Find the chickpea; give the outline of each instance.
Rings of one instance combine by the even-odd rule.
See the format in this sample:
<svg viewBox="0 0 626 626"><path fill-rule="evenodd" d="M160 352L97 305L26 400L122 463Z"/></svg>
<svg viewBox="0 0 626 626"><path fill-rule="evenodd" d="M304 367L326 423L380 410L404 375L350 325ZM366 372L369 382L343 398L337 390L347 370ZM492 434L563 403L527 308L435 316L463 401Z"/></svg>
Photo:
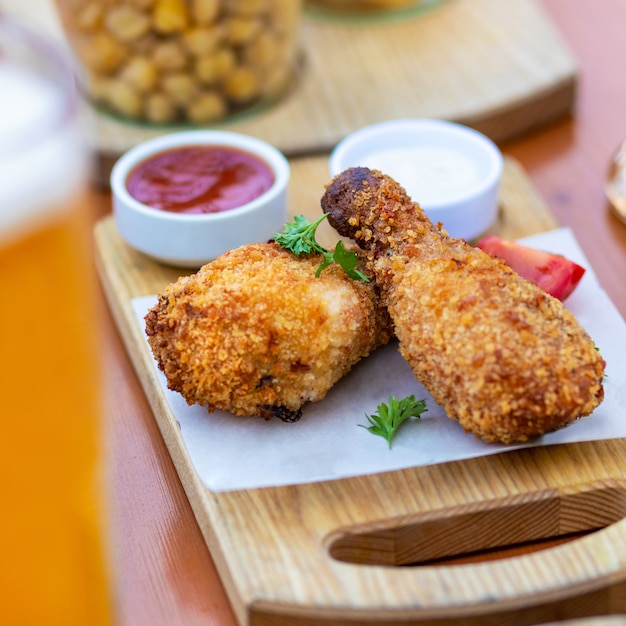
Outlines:
<svg viewBox="0 0 626 626"><path fill-rule="evenodd" d="M242 66L237 68L230 74L226 78L222 86L225 94L229 100L241 104L248 102L255 98L260 92L260 85L257 75L248 67Z"/></svg>
<svg viewBox="0 0 626 626"><path fill-rule="evenodd" d="M263 24L260 20L252 18L231 18L226 23L226 37L229 43L236 45L241 45L250 42L261 31Z"/></svg>
<svg viewBox="0 0 626 626"><path fill-rule="evenodd" d="M189 20L187 6L185 0L157 0L152 13L152 23L155 30L161 34L169 34L183 31L187 26Z"/></svg>
<svg viewBox="0 0 626 626"><path fill-rule="evenodd" d="M151 32L135 40L128 45L131 54L149 57L153 57L154 49L161 40L162 39Z"/></svg>
<svg viewBox="0 0 626 626"><path fill-rule="evenodd" d="M148 58L141 56L135 56L129 60L127 64L120 71L119 76L123 81L128 83L140 93L145 93L151 90L156 86L159 75L156 65Z"/></svg>
<svg viewBox="0 0 626 626"><path fill-rule="evenodd" d="M86 41L77 42L77 53L87 68L98 73L111 74L120 66L127 56L127 52L124 46L108 34L104 32L98 32Z"/></svg>
<svg viewBox="0 0 626 626"><path fill-rule="evenodd" d="M266 14L273 0L234 0L231 4L231 12L241 15L252 16Z"/></svg>
<svg viewBox="0 0 626 626"><path fill-rule="evenodd" d="M242 52L242 57L246 62L252 66L262 68L269 68L275 64L280 64L280 49L275 36L268 32L263 32L246 47Z"/></svg>
<svg viewBox="0 0 626 626"><path fill-rule="evenodd" d="M138 92L128 84L120 80L113 80L109 83L106 97L107 101L115 111L129 118L137 118L141 117L142 109L142 100Z"/></svg>
<svg viewBox="0 0 626 626"><path fill-rule="evenodd" d="M182 47L179 42L172 40L168 40L156 43L153 52L153 60L156 66L163 70L179 70L185 67L187 63L187 57Z"/></svg>
<svg viewBox="0 0 626 626"><path fill-rule="evenodd" d="M299 37L299 31L298 26L300 18L302 0L273 0L271 3L271 11L269 18L274 26L274 31L280 35L293 34Z"/></svg>
<svg viewBox="0 0 626 626"><path fill-rule="evenodd" d="M124 0L125 3L143 10L150 9L156 2L156 0Z"/></svg>
<svg viewBox="0 0 626 626"><path fill-rule="evenodd" d="M161 81L162 90L175 104L184 105L191 100L196 91L196 84L192 76L186 73L177 73L164 76Z"/></svg>
<svg viewBox="0 0 626 626"><path fill-rule="evenodd" d="M147 120L154 123L166 123L174 121L177 115L177 111L175 105L168 96L160 92L153 92L147 97L145 105L145 115Z"/></svg>
<svg viewBox="0 0 626 626"><path fill-rule="evenodd" d="M233 51L229 48L224 47L219 49L215 53L201 57L196 62L195 69L195 73L200 82L208 85L216 83L220 81L236 68L236 57Z"/></svg>
<svg viewBox="0 0 626 626"><path fill-rule="evenodd" d="M208 123L218 120L226 115L227 111L227 106L222 96L215 92L205 92L198 95L189 105L186 110L188 118L192 121L199 124Z"/></svg>
<svg viewBox="0 0 626 626"><path fill-rule="evenodd" d="M76 15L76 23L79 29L86 32L94 31L101 26L103 20L104 10L103 6L96 1L87 4L83 7L79 9Z"/></svg>
<svg viewBox="0 0 626 626"><path fill-rule="evenodd" d="M149 32L150 28L150 19L146 14L139 10L129 6L121 5L112 9L106 14L105 23L107 29L118 40L124 42L134 41Z"/></svg>
<svg viewBox="0 0 626 626"><path fill-rule="evenodd" d="M75 15L81 9L87 5L90 4L91 0L67 0L61 8L64 9L73 15ZM110 5L116 1L114 0L96 0L103 8Z"/></svg>
<svg viewBox="0 0 626 626"><path fill-rule="evenodd" d="M213 23L218 17L222 0L191 0L191 14L193 17L194 22L200 25L205 25Z"/></svg>
<svg viewBox="0 0 626 626"><path fill-rule="evenodd" d="M211 52L217 48L223 38L223 34L221 29L216 27L198 27L187 30L181 38L187 50L193 55L198 57Z"/></svg>

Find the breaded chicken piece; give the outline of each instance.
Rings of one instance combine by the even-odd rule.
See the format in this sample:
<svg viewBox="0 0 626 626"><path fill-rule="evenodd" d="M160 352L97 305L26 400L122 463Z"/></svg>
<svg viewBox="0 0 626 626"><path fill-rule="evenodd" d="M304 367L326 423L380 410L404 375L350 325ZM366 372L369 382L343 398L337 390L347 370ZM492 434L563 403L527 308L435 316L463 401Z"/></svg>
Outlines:
<svg viewBox="0 0 626 626"><path fill-rule="evenodd" d="M381 289L381 297L390 312L401 351L416 376L451 418L458 420L465 430L488 442L523 442L567 425L579 417L590 414L603 399L604 362L585 330L561 303L493 257L459 239L450 238L442 228L432 224L423 211L392 178L366 168L353 168L338 175L328 186L321 203L324 212L330 212L329 221L341 235L355 239L368 253L368 267Z"/></svg>
<svg viewBox="0 0 626 626"><path fill-rule="evenodd" d="M285 421L299 420L303 404L321 400L332 386L362 358L391 338L392 334L388 313L379 304L376 288L371 284L349 278L339 266L333 265L324 270L319 278L314 277L322 258L315 254L297 257L273 243L245 245L229 252L201 268L196 274L179 279L165 289L145 318L148 340L159 367L165 374L169 388L180 393L189 404L206 405L210 412L217 408L241 416L279 417Z"/></svg>

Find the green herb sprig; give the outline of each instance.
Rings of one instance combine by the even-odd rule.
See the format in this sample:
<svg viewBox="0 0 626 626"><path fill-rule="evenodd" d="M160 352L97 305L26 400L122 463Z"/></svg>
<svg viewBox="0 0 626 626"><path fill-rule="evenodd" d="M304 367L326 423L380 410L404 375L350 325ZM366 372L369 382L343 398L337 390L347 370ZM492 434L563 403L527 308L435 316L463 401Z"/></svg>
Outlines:
<svg viewBox="0 0 626 626"><path fill-rule="evenodd" d="M333 263L340 265L349 277L354 279L369 282L369 277L356 269L358 258L355 252L347 250L340 239L332 253L318 243L315 238L317 227L329 215L326 213L312 223L304 215L294 216L293 222L286 223L282 231L274 234L274 239L280 246L289 250L296 255L315 253L322 255L323 260L316 272L316 277L319 277L324 269Z"/></svg>
<svg viewBox="0 0 626 626"><path fill-rule="evenodd" d="M388 403L382 403L378 405L376 414L371 415L365 414L370 426L359 424L359 426L367 429L373 434L380 436L387 440L390 450L391 448L391 441L402 424L411 417L420 418L422 413L427 411L425 400L415 400L414 394L399 400L393 396L389 397Z"/></svg>

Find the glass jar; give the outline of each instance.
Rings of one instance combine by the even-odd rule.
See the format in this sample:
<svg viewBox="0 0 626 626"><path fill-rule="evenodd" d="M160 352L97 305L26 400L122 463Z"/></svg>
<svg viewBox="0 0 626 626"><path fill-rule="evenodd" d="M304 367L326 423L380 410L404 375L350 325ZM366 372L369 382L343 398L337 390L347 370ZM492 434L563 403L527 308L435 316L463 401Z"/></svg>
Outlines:
<svg viewBox="0 0 626 626"><path fill-rule="evenodd" d="M274 101L284 93L294 77L300 45L301 0L56 0L62 24L79 63L85 91L96 106L123 118L158 124L187 123L206 125Z"/></svg>

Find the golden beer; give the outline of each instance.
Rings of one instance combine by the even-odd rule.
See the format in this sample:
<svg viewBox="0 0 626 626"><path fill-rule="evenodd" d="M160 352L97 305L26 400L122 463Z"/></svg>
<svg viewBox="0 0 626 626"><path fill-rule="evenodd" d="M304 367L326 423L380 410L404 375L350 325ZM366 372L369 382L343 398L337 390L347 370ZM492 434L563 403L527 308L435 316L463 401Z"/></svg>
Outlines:
<svg viewBox="0 0 626 626"><path fill-rule="evenodd" d="M96 626L111 623L103 545L104 485L101 463L102 418L97 350L97 328L86 208L81 195L85 188L88 160L77 124L72 80L55 48L0 16L0 310L0 365L2 513L0 524L2 622L13 625Z"/></svg>

